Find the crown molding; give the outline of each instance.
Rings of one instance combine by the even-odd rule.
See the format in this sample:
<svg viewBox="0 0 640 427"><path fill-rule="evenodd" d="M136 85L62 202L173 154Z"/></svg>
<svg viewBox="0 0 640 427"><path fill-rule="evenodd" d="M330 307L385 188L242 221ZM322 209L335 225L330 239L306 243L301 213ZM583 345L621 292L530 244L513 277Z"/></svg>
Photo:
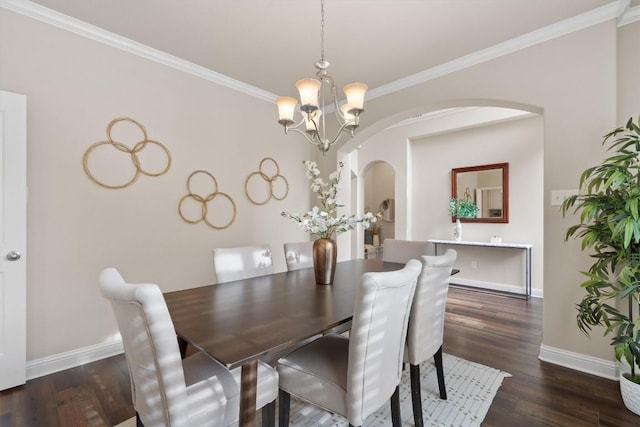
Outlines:
<svg viewBox="0 0 640 427"><path fill-rule="evenodd" d="M98 42L175 69L182 72L201 78L251 96L270 102L274 102L276 98L274 94L201 66L127 38L108 31L27 0L0 0L1 7Z"/></svg>
<svg viewBox="0 0 640 427"><path fill-rule="evenodd" d="M365 99L370 100L439 78L447 75L536 45L601 23L611 19L618 19L618 27L640 20L640 7L629 8L629 0L619 0L609 4L514 38L487 48L369 90ZM275 102L276 95L264 90L132 40L55 11L27 0L0 0L1 7L59 28L155 62L268 102Z"/></svg>
<svg viewBox="0 0 640 427"><path fill-rule="evenodd" d="M635 6L624 11L620 16L618 23L619 27L636 22L640 20L640 6Z"/></svg>
<svg viewBox="0 0 640 427"><path fill-rule="evenodd" d="M624 5L628 5L629 0L619 0L619 1L600 7L514 38L509 40L433 67L415 74L396 80L368 91L365 100L370 100L439 78L447 75L536 45L619 17Z"/></svg>

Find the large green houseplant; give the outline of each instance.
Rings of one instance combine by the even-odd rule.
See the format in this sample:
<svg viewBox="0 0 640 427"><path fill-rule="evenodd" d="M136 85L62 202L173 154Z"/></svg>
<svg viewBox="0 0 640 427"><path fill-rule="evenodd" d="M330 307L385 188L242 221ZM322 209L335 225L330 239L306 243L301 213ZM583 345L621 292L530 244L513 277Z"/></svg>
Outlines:
<svg viewBox="0 0 640 427"><path fill-rule="evenodd" d="M640 373L638 367L640 356L640 246L640 125L629 118L626 126L617 128L605 136L602 144L608 146L607 151L610 155L599 165L585 169L580 178L580 194L571 196L564 200L562 207L563 217L570 211L579 212L580 223L567 228L565 241L572 237L581 239L582 250L589 250L593 263L587 272L582 272L587 278L581 285L586 293L577 305L577 322L579 329L588 335L596 325L605 327L604 334L615 333L611 343L618 361L626 360L632 370L625 377L640 385Z"/></svg>

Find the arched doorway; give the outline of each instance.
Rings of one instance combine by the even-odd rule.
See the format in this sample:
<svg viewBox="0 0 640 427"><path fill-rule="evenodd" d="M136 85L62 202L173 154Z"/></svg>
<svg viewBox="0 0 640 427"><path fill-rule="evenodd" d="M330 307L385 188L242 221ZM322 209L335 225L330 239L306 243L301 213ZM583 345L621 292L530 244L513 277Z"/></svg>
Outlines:
<svg viewBox="0 0 640 427"><path fill-rule="evenodd" d="M395 171L394 182L395 220L393 226L394 238L412 240L451 239L451 222L447 207L451 194L451 169L486 164L508 162L510 166L510 206L512 215L508 224L468 224L465 228L465 240L488 242L491 237L499 236L508 242L533 244L536 248L544 247L543 213L544 199L543 172L544 126L543 116L532 110L502 107L473 107L455 108L414 116L400 124L389 125L363 140L352 151L358 153L351 158L357 163L351 165L352 170L360 171L358 175L361 204L374 211L373 202L364 202L369 185L365 184L366 176L376 163L385 163ZM520 286L519 258L513 260L513 268L504 269L484 253L469 253L467 258L460 256L463 270L469 275L469 283L500 289ZM533 296L542 296L543 258L536 256L533 262ZM345 145L340 151L347 153Z"/></svg>
<svg viewBox="0 0 640 427"><path fill-rule="evenodd" d="M381 220L368 230L365 231L364 238L365 247L371 252L373 248L367 246L370 245L376 248L382 244L385 238L395 238L395 172L392 166L388 163L384 161L374 161L366 166L363 177L364 189L364 211L380 215Z"/></svg>

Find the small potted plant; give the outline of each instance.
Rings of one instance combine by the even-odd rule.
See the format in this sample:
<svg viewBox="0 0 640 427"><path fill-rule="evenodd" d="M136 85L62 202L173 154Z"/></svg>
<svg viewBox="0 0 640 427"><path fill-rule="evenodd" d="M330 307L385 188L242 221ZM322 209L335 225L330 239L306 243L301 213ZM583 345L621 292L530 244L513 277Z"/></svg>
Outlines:
<svg viewBox="0 0 640 427"><path fill-rule="evenodd" d="M577 326L583 332L589 336L593 327L604 326L604 335L615 334L610 344L614 347L617 360L627 362L630 372L624 372L619 379L624 402L628 409L640 416L640 373L637 368L640 361L640 145L640 127L630 118L625 127L618 127L604 137L603 145L608 145L607 151L612 154L599 165L585 169L580 178L580 194L567 197L562 204L563 217L569 210L579 214L580 223L567 228L565 241L572 237L581 239L582 250L589 250L593 263L587 272L582 272L587 278L581 285L585 294L577 305Z"/></svg>
<svg viewBox="0 0 640 427"><path fill-rule="evenodd" d="M474 201L468 199L456 198L452 198L449 202L449 210L450 214L456 221L453 232L454 238L458 242L462 239L462 226L459 218L475 218L479 209Z"/></svg>

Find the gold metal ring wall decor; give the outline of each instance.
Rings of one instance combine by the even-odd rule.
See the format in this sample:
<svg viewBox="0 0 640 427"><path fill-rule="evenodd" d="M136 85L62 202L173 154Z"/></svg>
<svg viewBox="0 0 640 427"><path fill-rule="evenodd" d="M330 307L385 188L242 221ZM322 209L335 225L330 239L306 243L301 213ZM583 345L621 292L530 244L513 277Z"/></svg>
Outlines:
<svg viewBox="0 0 640 427"><path fill-rule="evenodd" d="M253 203L257 205L264 205L272 198L276 200L282 200L287 197L289 189L288 182L285 177L280 174L279 165L273 158L267 157L260 162L258 171L252 173L246 178L245 185L245 193L248 199ZM258 176L267 183L269 187L266 199L262 201L257 201L249 195L248 186L250 180L257 176ZM279 179L283 180L286 188L285 194L279 197L274 192L273 183ZM275 175L269 176L263 172L263 166L266 161L270 161L275 165L276 171Z"/></svg>
<svg viewBox="0 0 640 427"><path fill-rule="evenodd" d="M157 141L149 139L146 130L140 123L133 119L125 117L113 119L108 125L107 130L107 140L97 142L90 146L84 154L83 159L83 164L84 170L88 177L95 183L105 188L114 189L121 189L130 185L136 181L140 174L152 177L160 176L168 171L171 165L171 156L169 151L164 145ZM134 175L129 181L124 184L118 185L111 185L101 182L93 176L89 168L88 161L93 150L103 145L111 145L119 151L129 154L136 170ZM149 144L157 145L164 151L167 157L166 166L163 170L157 173L148 172L143 169L137 154L145 148ZM131 148L120 142L112 140L111 131L115 124L125 121L135 124L141 131L143 136L142 140L138 142Z"/></svg>
<svg viewBox="0 0 640 427"><path fill-rule="evenodd" d="M188 193L179 200L178 209L179 214L184 221L192 224L196 224L203 221L210 227L217 229L224 229L230 226L234 221L236 217L236 206L234 201L228 194L218 191L218 185L214 176L209 172L202 170L197 170L190 175L187 181L187 187ZM215 197L221 197L225 198L230 202L233 209L233 215L230 221L224 225L219 226L215 225L207 218L208 214L208 203L212 201ZM205 197L195 194L191 189L191 179L198 174L203 174L211 178L213 182L214 191ZM186 199L192 199L200 203L201 203L201 217L195 220L191 220L185 217L182 210L182 206Z"/></svg>

